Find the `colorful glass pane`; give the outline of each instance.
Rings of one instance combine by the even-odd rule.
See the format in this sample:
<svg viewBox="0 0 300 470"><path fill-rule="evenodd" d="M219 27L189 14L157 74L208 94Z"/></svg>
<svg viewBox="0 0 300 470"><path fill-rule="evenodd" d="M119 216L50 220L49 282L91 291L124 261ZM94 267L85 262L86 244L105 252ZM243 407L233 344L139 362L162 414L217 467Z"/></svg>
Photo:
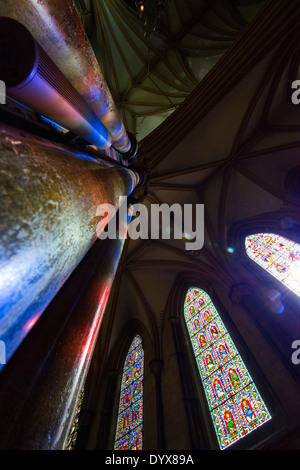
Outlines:
<svg viewBox="0 0 300 470"><path fill-rule="evenodd" d="M221 450L233 444L272 418L271 417L254 383L227 330L209 296L199 289L191 288L187 293L184 305L184 314L200 375L218 440Z"/></svg>
<svg viewBox="0 0 300 470"><path fill-rule="evenodd" d="M260 233L248 236L245 240L245 245L248 256L300 297L300 245L279 235L266 233Z"/></svg>
<svg viewBox="0 0 300 470"><path fill-rule="evenodd" d="M83 388L78 399L76 414L71 428L65 448L65 450L74 450L78 434L79 424L79 414L81 410L83 400L84 396L84 386Z"/></svg>
<svg viewBox="0 0 300 470"><path fill-rule="evenodd" d="M122 378L117 424L114 450L142 450L142 436L143 414L143 385L144 363L144 353L141 342L142 341L139 335L136 335L130 347L125 360Z"/></svg>

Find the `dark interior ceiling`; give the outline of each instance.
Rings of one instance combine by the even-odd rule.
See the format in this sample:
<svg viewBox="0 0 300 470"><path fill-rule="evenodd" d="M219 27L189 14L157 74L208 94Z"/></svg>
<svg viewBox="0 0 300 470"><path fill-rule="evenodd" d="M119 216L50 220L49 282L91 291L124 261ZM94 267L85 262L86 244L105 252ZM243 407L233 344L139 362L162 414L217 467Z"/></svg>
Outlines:
<svg viewBox="0 0 300 470"><path fill-rule="evenodd" d="M75 5L80 15L106 80L126 128L137 136L139 142L169 116L178 107L225 53L259 10L264 2L259 0L167 0L163 2L156 0L145 0L145 12L141 16L133 0L74 0ZM164 3L163 11L157 10L158 3Z"/></svg>

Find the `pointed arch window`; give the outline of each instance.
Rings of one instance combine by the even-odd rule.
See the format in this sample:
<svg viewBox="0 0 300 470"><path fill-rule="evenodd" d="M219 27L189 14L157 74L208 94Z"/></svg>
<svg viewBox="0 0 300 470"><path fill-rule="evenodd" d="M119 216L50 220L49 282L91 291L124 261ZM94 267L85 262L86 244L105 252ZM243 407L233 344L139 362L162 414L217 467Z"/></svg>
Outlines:
<svg viewBox="0 0 300 470"><path fill-rule="evenodd" d="M288 239L276 234L270 233L258 233L246 237L245 244L246 252L250 258L258 264L296 294L300 297L300 245Z"/></svg>
<svg viewBox="0 0 300 470"><path fill-rule="evenodd" d="M142 434L143 422L143 386L144 364L144 353L142 345L142 340L140 336L136 335L132 342L125 360L122 377L120 397L114 450L142 450L142 444L143 438Z"/></svg>
<svg viewBox="0 0 300 470"><path fill-rule="evenodd" d="M238 441L271 419L270 414L229 334L210 298L203 290L196 288L190 288L186 295L184 306L184 314L204 390L220 448L225 449Z"/></svg>

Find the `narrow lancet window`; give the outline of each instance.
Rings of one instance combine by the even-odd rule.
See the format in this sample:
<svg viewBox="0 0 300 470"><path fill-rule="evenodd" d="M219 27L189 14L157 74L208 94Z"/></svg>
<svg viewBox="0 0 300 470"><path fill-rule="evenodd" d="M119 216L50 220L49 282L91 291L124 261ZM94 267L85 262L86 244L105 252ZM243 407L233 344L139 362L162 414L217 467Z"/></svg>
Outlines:
<svg viewBox="0 0 300 470"><path fill-rule="evenodd" d="M142 340L140 336L136 335L130 347L126 357L122 377L121 388L114 449L117 450L142 450L142 446L143 438L142 434L143 422L143 385L144 363L144 353L142 345Z"/></svg>
<svg viewBox="0 0 300 470"><path fill-rule="evenodd" d="M78 435L79 425L79 414L81 410L84 397L85 390L83 386L78 400L76 413L68 438L65 448L65 450L74 450Z"/></svg>
<svg viewBox="0 0 300 470"><path fill-rule="evenodd" d="M208 405L220 448L225 449L238 441L271 419L270 414L222 320L208 295L203 290L196 288L190 288L187 293L184 305L184 314Z"/></svg>
<svg viewBox="0 0 300 470"><path fill-rule="evenodd" d="M259 233L246 237L245 242L246 252L250 258L281 282L288 288L300 297L300 245L288 239L276 234L264 233Z"/></svg>

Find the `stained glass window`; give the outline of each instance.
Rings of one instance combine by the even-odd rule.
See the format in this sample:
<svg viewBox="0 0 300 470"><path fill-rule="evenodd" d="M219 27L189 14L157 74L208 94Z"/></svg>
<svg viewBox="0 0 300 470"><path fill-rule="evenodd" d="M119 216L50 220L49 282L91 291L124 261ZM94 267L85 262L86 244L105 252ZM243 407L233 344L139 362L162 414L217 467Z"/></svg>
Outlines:
<svg viewBox="0 0 300 470"><path fill-rule="evenodd" d="M144 353L142 345L142 340L140 336L136 335L130 347L127 355L125 361L122 378L116 433L114 450L142 450L143 405L143 385L144 363Z"/></svg>
<svg viewBox="0 0 300 470"><path fill-rule="evenodd" d="M250 258L260 265L292 291L300 297L300 245L279 235L266 233L260 233L248 236L245 240L246 251Z"/></svg>
<svg viewBox="0 0 300 470"><path fill-rule="evenodd" d="M190 288L187 293L184 305L184 314L189 333L206 396L211 416L221 450L227 448L259 427L272 418L230 336L221 318L208 295L203 291L197 288Z"/></svg>
<svg viewBox="0 0 300 470"><path fill-rule="evenodd" d="M79 425L79 414L81 410L83 400L84 396L84 386L82 390L83 391L81 391L77 405L77 408L75 417L69 434L67 443L65 447L65 450L74 450L76 441L77 440Z"/></svg>

